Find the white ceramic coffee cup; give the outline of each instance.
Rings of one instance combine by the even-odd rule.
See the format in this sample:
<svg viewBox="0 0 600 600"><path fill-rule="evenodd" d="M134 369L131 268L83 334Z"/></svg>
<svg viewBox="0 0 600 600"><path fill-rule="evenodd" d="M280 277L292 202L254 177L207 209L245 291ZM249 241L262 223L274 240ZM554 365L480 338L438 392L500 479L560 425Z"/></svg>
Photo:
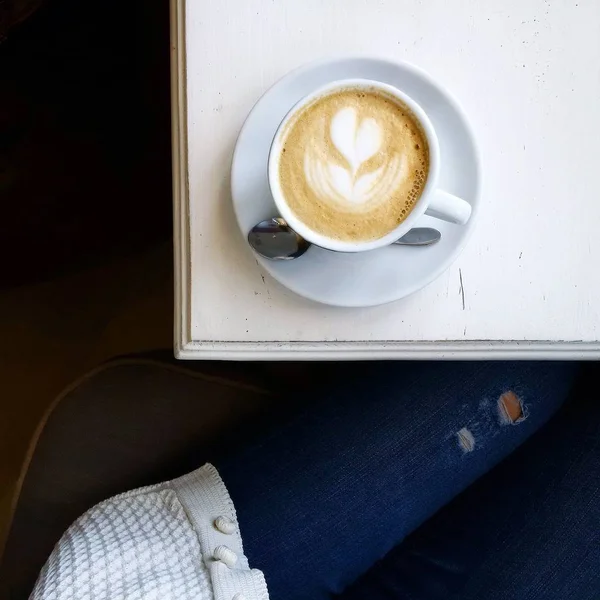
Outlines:
<svg viewBox="0 0 600 600"><path fill-rule="evenodd" d="M439 188L440 154L438 139L432 124L423 109L411 98L393 86L378 81L362 79L348 79L337 81L320 88L294 105L280 124L271 145L268 161L268 178L271 192L279 213L296 232L312 243L330 250L342 252L356 252L376 249L391 244L409 231L423 214L461 225L466 224L471 214L471 207L468 202ZM418 120L427 139L429 147L429 172L420 197L406 219L386 235L375 240L352 242L334 239L314 231L298 218L287 203L279 179L279 165L286 126L302 108L322 95L347 88L358 89L376 89L398 99L399 103L408 107Z"/></svg>

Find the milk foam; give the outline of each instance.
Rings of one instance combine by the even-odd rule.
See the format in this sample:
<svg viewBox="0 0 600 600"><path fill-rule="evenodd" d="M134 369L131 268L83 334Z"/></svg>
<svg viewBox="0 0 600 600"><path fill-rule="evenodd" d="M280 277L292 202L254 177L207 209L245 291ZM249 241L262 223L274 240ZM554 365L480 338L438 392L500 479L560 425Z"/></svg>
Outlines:
<svg viewBox="0 0 600 600"><path fill-rule="evenodd" d="M339 151L346 159L355 173L361 164L376 154L382 144L382 133L380 127L374 118L363 118L359 125L357 110L353 107L345 107L338 111L331 120L330 129L330 135L333 143Z"/></svg>
<svg viewBox="0 0 600 600"><path fill-rule="evenodd" d="M407 163L397 154L392 154L386 164L372 171L359 175L362 165L371 159L380 149L383 139L382 129L375 118L364 118L359 123L357 110L353 107L343 107L331 119L329 130L331 141L339 152L347 160L347 166L342 166L330 160L326 161L322 160L316 147L312 145L306 149L304 160L304 171L307 182L318 197L342 203L346 202L358 205L379 199L384 202L391 190L396 188L407 174Z"/></svg>

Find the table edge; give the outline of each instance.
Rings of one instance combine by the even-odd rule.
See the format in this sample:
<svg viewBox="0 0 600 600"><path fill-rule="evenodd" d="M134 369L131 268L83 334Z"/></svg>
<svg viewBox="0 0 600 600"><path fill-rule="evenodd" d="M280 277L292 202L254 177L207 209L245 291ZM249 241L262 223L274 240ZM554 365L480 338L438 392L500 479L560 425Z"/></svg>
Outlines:
<svg viewBox="0 0 600 600"><path fill-rule="evenodd" d="M187 113L185 11L185 0L170 0L170 33L171 107L172 177L173 211L174 309L174 348L183 348L190 343L190 276L191 269L189 219L189 201L188 166Z"/></svg>
<svg viewBox="0 0 600 600"><path fill-rule="evenodd" d="M420 342L414 341L388 342L257 342L194 341L175 345L175 357L179 359L256 360L390 360L396 359L415 360L437 359L454 360L600 360L600 343L592 342L512 341L442 341Z"/></svg>

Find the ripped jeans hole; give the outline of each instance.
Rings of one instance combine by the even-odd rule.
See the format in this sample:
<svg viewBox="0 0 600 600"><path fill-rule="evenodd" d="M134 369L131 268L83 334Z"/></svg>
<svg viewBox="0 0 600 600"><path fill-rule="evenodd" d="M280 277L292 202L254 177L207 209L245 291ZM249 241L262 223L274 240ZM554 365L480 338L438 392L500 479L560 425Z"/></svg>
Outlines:
<svg viewBox="0 0 600 600"><path fill-rule="evenodd" d="M498 400L498 413L502 424L517 424L525 420L526 416L524 412L522 403L518 396L512 391L507 391L500 396Z"/></svg>
<svg viewBox="0 0 600 600"><path fill-rule="evenodd" d="M466 453L473 451L475 446L475 439L473 435L470 430L463 426L456 434L460 448Z"/></svg>

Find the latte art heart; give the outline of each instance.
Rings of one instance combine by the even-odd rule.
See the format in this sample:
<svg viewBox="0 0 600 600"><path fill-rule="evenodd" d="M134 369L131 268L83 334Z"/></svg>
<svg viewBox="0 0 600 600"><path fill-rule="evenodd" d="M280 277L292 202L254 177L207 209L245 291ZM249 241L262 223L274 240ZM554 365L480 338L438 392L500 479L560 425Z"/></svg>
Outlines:
<svg viewBox="0 0 600 600"><path fill-rule="evenodd" d="M399 155L395 154L382 166L372 171L360 174L361 166L374 156L380 149L383 138L382 132L376 120L372 118L365 118L359 123L356 109L348 107L342 109L335 114L330 123L330 137L335 147L346 160L346 166L330 162L324 164L313 147L306 148L304 163L304 171L307 182L317 197L341 203L346 202L358 204L380 200L385 201L391 190L396 189L400 182L407 174L407 161L403 161Z"/></svg>
<svg viewBox="0 0 600 600"><path fill-rule="evenodd" d="M330 127L330 137L337 150L346 158L352 170L356 172L361 164L374 156L380 149L382 142L382 132L375 118L365 118L358 124L358 112L356 108L349 106L338 111L331 120Z"/></svg>
<svg viewBox="0 0 600 600"><path fill-rule="evenodd" d="M429 161L426 138L415 116L395 98L377 89L347 88L319 97L299 111L286 126L279 164L279 181L287 204L300 220L313 230L332 238L351 241L376 239L387 234L405 219L418 199L427 178Z"/></svg>

